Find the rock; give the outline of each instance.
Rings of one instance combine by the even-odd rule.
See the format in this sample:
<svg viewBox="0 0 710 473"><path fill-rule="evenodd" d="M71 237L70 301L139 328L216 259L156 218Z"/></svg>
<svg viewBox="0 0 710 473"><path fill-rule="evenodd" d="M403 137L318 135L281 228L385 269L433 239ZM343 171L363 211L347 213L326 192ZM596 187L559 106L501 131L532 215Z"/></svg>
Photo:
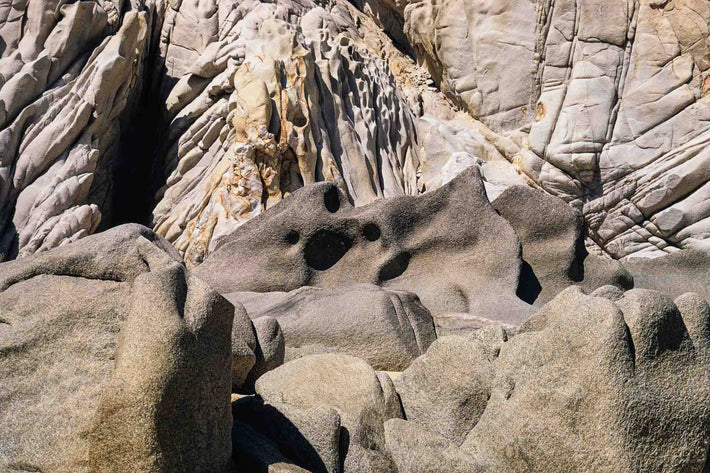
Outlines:
<svg viewBox="0 0 710 473"><path fill-rule="evenodd" d="M334 288L362 283L376 284L389 289L416 292L425 307L434 312L470 312L514 324L520 324L530 314L530 307L515 296L520 268L519 244L511 227L496 214L486 198L479 171L475 168L470 168L439 190L417 197L404 197L379 201L364 207L352 208L334 184L318 184L297 191L278 206L242 226L200 266L194 272L223 294L239 291L290 291L305 285L327 288ZM230 271L238 263L243 270L238 272Z"/></svg>
<svg viewBox="0 0 710 473"><path fill-rule="evenodd" d="M698 250L682 250L666 256L650 259L642 258L627 259L623 261L623 265L634 275L635 287L656 290L677 297L687 292L693 292L701 295L705 300L710 300L710 251Z"/></svg>
<svg viewBox="0 0 710 473"><path fill-rule="evenodd" d="M226 472L229 468L231 453L229 402L231 389L230 370L230 336L233 311L231 304L195 278L187 278L183 266L173 265L165 270L140 276L134 282L132 291L133 299L131 314L122 326L116 354L115 368L103 392L93 421L94 426L89 434L89 467L91 471Z"/></svg>
<svg viewBox="0 0 710 473"><path fill-rule="evenodd" d="M365 471L370 468L359 464L378 460L384 454L384 430L383 425L386 418L387 406L382 386L374 370L362 360L345 354L320 354L308 356L291 361L262 376L256 383L256 392L268 404L284 404L304 409L322 406L334 409L339 413L342 427L346 430L340 435L343 452L347 452L344 471ZM347 459L352 455L359 459L351 461ZM366 451L355 451L354 446Z"/></svg>
<svg viewBox="0 0 710 473"><path fill-rule="evenodd" d="M0 265L0 374L4 381L0 387L0 470L75 471L226 472L230 456L230 421L229 412L230 370L229 337L234 309L231 304L185 271L164 241L146 228L131 224L49 251Z"/></svg>
<svg viewBox="0 0 710 473"><path fill-rule="evenodd" d="M284 337L278 321L272 317L264 316L253 321L254 329L256 333L257 343L255 355L255 365L250 371L246 383L251 388L256 380L265 373L283 364L285 355L285 346Z"/></svg>
<svg viewBox="0 0 710 473"><path fill-rule="evenodd" d="M325 289L310 287L303 287L287 293L278 292L260 293L236 293L226 294L226 298L236 304L243 303L257 327L265 320L273 317L282 328L286 346L287 358L294 359L304 355L322 352L341 352L362 358L376 369L400 371L408 366L414 358L424 353L436 336L431 316L415 295L401 291L389 290L371 285L359 285L336 289Z"/></svg>
<svg viewBox="0 0 710 473"><path fill-rule="evenodd" d="M659 471L701 471L706 461L710 418L706 407L710 401L706 330L697 327L707 327L708 304L696 295L683 296L676 305L668 297L653 291L633 289L616 302L584 295L578 288L569 288L555 298L521 328L521 332L503 345L495 365L495 378L490 399L485 411L461 447L496 471Z"/></svg>
<svg viewBox="0 0 710 473"><path fill-rule="evenodd" d="M662 253L695 246L708 239L710 177L706 147L710 133L706 120L710 108L708 98L707 28L686 26L707 24L710 14L702 0L693 0L669 7L666 2L644 1L632 3L611 0L574 3L562 1L538 2L500 1L493 7L485 2L413 0L403 4L403 28L418 61L425 64L440 88L455 102L500 135L521 133L525 144L512 154L502 153L525 176L550 193L582 209L593 240L615 259L638 252ZM503 143L501 138L487 137L489 141Z"/></svg>
<svg viewBox="0 0 710 473"><path fill-rule="evenodd" d="M399 473L436 473L440 472L463 473L481 472L485 470L479 465L471 457L445 438L424 428L416 422L397 419L390 419L385 424L385 435L387 447L393 459Z"/></svg>
<svg viewBox="0 0 710 473"><path fill-rule="evenodd" d="M56 2L42 1L27 10L27 4L17 4L17 13L27 26L11 34L11 42L2 41L0 65L0 206L2 213L0 219L0 261L28 255L78 240L96 231L101 221L106 229L112 222L112 212L129 198L122 195L123 201L114 202L113 191L117 185L115 169L119 160L121 122L133 114L143 81L144 64L148 51L156 6L142 5L122 14L115 4L84 2L59 6ZM6 9L0 29L5 40L9 26Z"/></svg>
<svg viewBox="0 0 710 473"><path fill-rule="evenodd" d="M246 383L250 372L254 367L257 361L256 350L257 352L257 340L255 328L244 307L236 301L229 300L235 307L233 324L231 338L232 367L231 371L232 389L233 392L239 392Z"/></svg>
<svg viewBox="0 0 710 473"><path fill-rule="evenodd" d="M321 406L306 409L302 409L284 404L271 405L252 397L236 400L232 405L232 410L235 421L247 424L262 435L266 437L288 458L299 466L314 473L336 473L341 471L340 452L340 416L334 409Z"/></svg>
<svg viewBox="0 0 710 473"><path fill-rule="evenodd" d="M325 180L337 183L356 204L366 204L378 198L417 194L418 147L415 142L415 118L377 46L370 47L364 33L358 30L362 15L347 2L284 1L278 4L249 0L235 3L219 2L219 19L182 3L168 12L181 22L164 22L164 41L170 44L161 61L172 66L163 82L170 93L165 93L166 128L160 154L165 157L153 220L156 231L178 247L190 267L200 264L219 244L243 223L264 211L301 186ZM205 28L210 32L219 30L221 34L208 33L209 39L189 31L194 28Z"/></svg>
<svg viewBox="0 0 710 473"><path fill-rule="evenodd" d="M522 245L523 268L517 293L526 302L542 305L550 300L569 285L578 285L588 292L605 285L613 285L623 290L633 287L633 278L617 261L588 254L584 245L584 226L582 216L561 200L542 191L523 186L515 186L507 189L493 202L493 206L506 221L512 226Z"/></svg>
<svg viewBox="0 0 710 473"><path fill-rule="evenodd" d="M255 430L249 425L235 420L233 427L232 437L234 453L234 461L237 471L246 471L258 473L308 473L308 471L298 466L282 455L278 448L267 438Z"/></svg>
<svg viewBox="0 0 710 473"><path fill-rule="evenodd" d="M378 371L376 373L382 387L385 400L385 419L398 418L404 418L401 402L398 394L395 388L393 381L388 372Z"/></svg>
<svg viewBox="0 0 710 473"><path fill-rule="evenodd" d="M433 343L425 355L418 358L395 381L396 390L400 397L406 419L440 435L453 445L460 445L481 416L486 407L491 391L494 374L494 370L482 343L473 337L453 336L440 337Z"/></svg>

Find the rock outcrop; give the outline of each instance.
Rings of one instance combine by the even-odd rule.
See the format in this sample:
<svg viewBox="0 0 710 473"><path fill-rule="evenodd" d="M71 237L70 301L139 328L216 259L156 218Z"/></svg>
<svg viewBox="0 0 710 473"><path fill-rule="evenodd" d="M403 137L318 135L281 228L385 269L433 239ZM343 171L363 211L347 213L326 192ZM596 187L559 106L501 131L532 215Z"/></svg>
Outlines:
<svg viewBox="0 0 710 473"><path fill-rule="evenodd" d="M560 294L524 325L520 333L502 345L495 367L495 376L491 396L484 413L461 447L495 471L656 471L660 472L701 471L706 464L710 421L708 410L710 404L708 342L710 311L707 301L690 292L673 301L659 292L633 289L616 302L584 295L578 288L570 288Z"/></svg>
<svg viewBox="0 0 710 473"><path fill-rule="evenodd" d="M708 97L708 40L710 10L704 0L673 2L653 0L630 2L623 0L563 0L482 2L413 0L390 12L403 17L403 29L419 61L424 63L443 91L453 100L500 134L522 134L520 151L506 157L542 188L583 210L594 244L617 258L634 253L653 255L707 244L710 209L707 204L710 179L707 150L710 103Z"/></svg>
<svg viewBox="0 0 710 473"><path fill-rule="evenodd" d="M231 380L230 334L234 309L225 299L188 274L166 242L144 227L124 226L84 240L0 266L0 401L0 467L3 471L94 472L227 472L231 455L229 403Z"/></svg>
<svg viewBox="0 0 710 473"><path fill-rule="evenodd" d="M363 207L352 207L334 184L320 184L299 190L271 210L243 225L194 272L223 294L239 291L290 291L305 285L333 288L362 283L377 284L389 289L415 292L431 312L483 312L492 318L499 317L511 323L522 323L530 308L515 295L520 265L518 240L513 230L504 219L496 214L486 197L479 171L474 166L437 191L418 197L403 197L379 201ZM237 272L229 271L238 264L243 270Z"/></svg>

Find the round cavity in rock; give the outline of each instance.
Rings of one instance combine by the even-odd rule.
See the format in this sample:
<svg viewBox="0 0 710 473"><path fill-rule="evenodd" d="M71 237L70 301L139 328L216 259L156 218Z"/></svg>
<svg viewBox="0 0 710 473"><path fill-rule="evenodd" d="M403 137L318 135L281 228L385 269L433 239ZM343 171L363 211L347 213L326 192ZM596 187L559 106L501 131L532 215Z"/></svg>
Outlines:
<svg viewBox="0 0 710 473"><path fill-rule="evenodd" d="M406 270L408 266L410 258L410 254L406 252L403 252L398 254L381 268L379 272L379 280L384 281L393 279L403 274Z"/></svg>
<svg viewBox="0 0 710 473"><path fill-rule="evenodd" d="M379 239L381 235L380 229L377 225L373 223L369 223L364 226L362 232L363 236L370 241L375 241Z"/></svg>
<svg viewBox="0 0 710 473"><path fill-rule="evenodd" d="M298 232L291 230L293 231L289 231L286 235L286 240L289 244L293 245L299 242L300 237L298 233Z"/></svg>
<svg viewBox="0 0 710 473"><path fill-rule="evenodd" d="M304 249L304 256L307 264L312 268L318 270L326 270L334 265L345 255L352 245L352 240L348 237L330 230L318 230L307 242Z"/></svg>
<svg viewBox="0 0 710 473"><path fill-rule="evenodd" d="M338 211L340 207L340 200L337 188L333 186L326 191L324 195L324 204L326 208L330 213L334 213Z"/></svg>

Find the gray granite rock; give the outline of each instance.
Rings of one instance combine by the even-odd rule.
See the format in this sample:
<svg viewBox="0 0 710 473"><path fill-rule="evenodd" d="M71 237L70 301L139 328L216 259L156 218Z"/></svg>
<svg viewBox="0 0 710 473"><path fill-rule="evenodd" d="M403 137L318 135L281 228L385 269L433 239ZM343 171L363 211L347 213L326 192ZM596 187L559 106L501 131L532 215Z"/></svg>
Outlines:
<svg viewBox="0 0 710 473"><path fill-rule="evenodd" d="M236 304L243 304L257 327L270 317L278 321L285 340L287 360L306 355L323 352L341 352L362 358L376 369L398 371L405 369L413 359L424 353L436 336L431 315L415 295L401 291L388 290L372 285L358 285L337 289L325 289L310 287L303 287L287 293L279 292L257 293L231 293L224 296Z"/></svg>
<svg viewBox="0 0 710 473"><path fill-rule="evenodd" d="M491 397L483 414L461 447L496 471L643 471L700 471L706 463L710 419L707 408L710 401L707 343L709 304L696 295L684 295L675 303L662 293L633 289L616 302L584 295L577 287L562 292L524 325L521 332L503 345L495 365L495 376Z"/></svg>
<svg viewBox="0 0 710 473"><path fill-rule="evenodd" d="M511 226L494 211L486 197L479 170L471 167L437 191L417 197L403 197L379 201L363 207L352 207L334 184L318 184L297 191L279 205L241 226L195 270L196 274L224 294L239 291L290 291L305 285L332 288L362 283L378 284L387 289L412 291L418 295L425 307L434 312L469 312L491 319L519 325L533 310L516 296L521 260L518 240ZM237 264L241 271L230 271Z"/></svg>
<svg viewBox="0 0 710 473"><path fill-rule="evenodd" d="M169 472L227 472L230 456L230 334L234 309L231 304L186 271L162 239L143 226L125 226L52 250L0 265L0 406L0 467L3 471L112 472L134 471Z"/></svg>

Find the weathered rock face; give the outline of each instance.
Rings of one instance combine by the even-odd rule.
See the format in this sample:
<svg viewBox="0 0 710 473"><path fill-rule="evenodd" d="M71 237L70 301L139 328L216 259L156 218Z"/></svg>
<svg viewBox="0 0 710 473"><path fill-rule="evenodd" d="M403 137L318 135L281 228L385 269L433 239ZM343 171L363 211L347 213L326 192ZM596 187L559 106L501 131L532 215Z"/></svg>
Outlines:
<svg viewBox="0 0 710 473"><path fill-rule="evenodd" d="M497 132L522 131L524 144L515 155L505 155L524 173L549 192L583 209L594 242L616 258L637 252L651 255L699 245L708 240L710 173L708 153L708 90L710 9L704 0L667 1L581 0L501 1L497 2L413 0L390 13L404 16L403 29L418 57L450 97Z"/></svg>
<svg viewBox="0 0 710 473"><path fill-rule="evenodd" d="M460 445L483 412L490 396L491 385L494 373L490 362L481 344L474 340L458 336L441 337L434 342L427 353L415 361L396 381L395 387L400 397L406 418L419 424L447 439L453 444Z"/></svg>
<svg viewBox="0 0 710 473"><path fill-rule="evenodd" d="M0 261L30 254L76 240L94 232L104 216L108 225L111 221L115 161L119 159L119 139L122 121L130 115L140 91L154 15L152 3L121 15L118 4L85 1L62 5L57 2L18 3L24 14L7 4L0 15L1 56L0 61Z"/></svg>
<svg viewBox="0 0 710 473"><path fill-rule="evenodd" d="M230 336L234 307L203 283L186 274L169 245L146 228L125 225L77 243L0 266L0 396L0 468L4 471L105 472L226 472L230 459Z"/></svg>
<svg viewBox="0 0 710 473"><path fill-rule="evenodd" d="M578 285L588 292L604 285L612 285L622 289L630 289L634 284L634 279L626 268L618 262L611 259L588 254L584 246L584 228L582 215L560 200L541 191L521 186L513 186L504 191L493 203L494 208L513 228L521 241L523 264L518 294L524 301L541 305L547 302L569 285Z"/></svg>
<svg viewBox="0 0 710 473"><path fill-rule="evenodd" d="M475 1L281 0L275 3L252 0L162 3L151 1L122 6L117 3L86 1L64 5L45 0L0 8L0 260L50 249L123 221L144 220L179 249L189 267L200 264L237 227L303 185L326 180L336 183L356 206L384 197L414 195L443 185L469 164L481 165L491 199L512 184L533 183L583 211L590 238L587 245L617 258L633 254L656 256L683 248L706 248L710 229L708 135L708 40L710 10L704 0L595 0Z"/></svg>
<svg viewBox="0 0 710 473"><path fill-rule="evenodd" d="M377 286L359 285L331 290L309 287L303 287L288 293L277 292L261 293L234 293L224 295L229 301L243 304L257 326L261 320L275 318L284 333L287 360L310 354L325 352L341 352L362 358L375 369L394 371L404 370L418 356L424 354L431 343L437 338L431 315L414 294L383 289Z"/></svg>
<svg viewBox="0 0 710 473"><path fill-rule="evenodd" d="M384 433L384 423L388 418L386 394L375 371L362 360L348 355L338 354L319 354L293 360L261 377L256 384L256 392L269 404L284 404L303 409L323 406L334 409L339 413L343 429L340 435L340 449L343 459L344 471L379 472L395 471L386 453Z"/></svg>
<svg viewBox="0 0 710 473"><path fill-rule="evenodd" d="M559 295L525 324L520 333L501 346L490 400L479 421L461 446L495 471L521 472L526 471L701 471L706 463L710 421L707 408L710 404L708 342L710 311L707 301L690 292L674 301L659 292L633 289L616 302L584 295L578 288L570 288Z"/></svg>
<svg viewBox="0 0 710 473"><path fill-rule="evenodd" d="M190 44L196 53L187 54L177 49L181 25L170 25L166 63L177 63L168 73L180 78L167 97L167 110L171 120L166 144L166 185L154 213L154 227L176 245L190 265L198 265L217 244L238 226L301 186L325 179L338 183L356 205L366 203L376 198L418 193L416 173L418 162L414 138L414 117L399 92L385 62L366 46L349 8L334 1L325 9L310 2L285 2L277 4L248 1L221 5L212 21L221 28L209 45ZM188 13L181 5L179 16Z"/></svg>
<svg viewBox="0 0 710 473"><path fill-rule="evenodd" d="M334 288L360 283L378 284L386 288L411 291L418 295L425 306L433 312L475 312L506 319L508 323L522 323L530 307L515 296L520 262L518 239L506 221L497 215L486 198L479 172L476 168L470 168L439 190L417 197L402 197L380 201L363 207L352 207L333 184L322 184L302 189L270 211L242 226L194 272L223 294L238 291L289 291L305 285Z"/></svg>

